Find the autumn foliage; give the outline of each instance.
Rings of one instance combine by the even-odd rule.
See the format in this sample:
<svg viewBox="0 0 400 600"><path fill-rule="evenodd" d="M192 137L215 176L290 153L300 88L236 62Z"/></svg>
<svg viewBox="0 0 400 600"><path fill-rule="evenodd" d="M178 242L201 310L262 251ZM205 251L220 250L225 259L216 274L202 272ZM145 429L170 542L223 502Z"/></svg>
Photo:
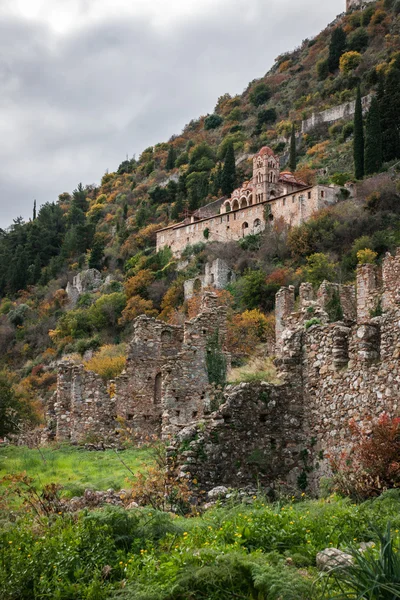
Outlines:
<svg viewBox="0 0 400 600"><path fill-rule="evenodd" d="M387 413L383 413L377 421L372 423L369 428L363 427L352 420L349 425L350 432L353 440L350 448L335 456L330 456L330 462L334 475L334 486L336 491L354 498L363 499L380 495L385 490L400 487L400 418L391 418Z"/></svg>

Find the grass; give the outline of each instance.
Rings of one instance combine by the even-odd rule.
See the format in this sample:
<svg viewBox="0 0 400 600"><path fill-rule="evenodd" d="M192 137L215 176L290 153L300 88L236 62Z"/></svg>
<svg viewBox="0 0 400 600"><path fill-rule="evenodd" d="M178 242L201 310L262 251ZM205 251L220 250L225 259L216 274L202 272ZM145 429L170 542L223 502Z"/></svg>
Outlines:
<svg viewBox="0 0 400 600"><path fill-rule="evenodd" d="M228 376L228 383L236 383L258 381L264 381L273 384L279 384L280 382L277 376L276 369L271 359L270 358L252 357L248 363L244 365L231 370Z"/></svg>
<svg viewBox="0 0 400 600"><path fill-rule="evenodd" d="M106 490L110 488L118 490L124 487L126 478L131 476L128 470L121 462L113 449L102 452L93 452L67 445L58 445L42 448L40 454L39 450L12 446L0 448L0 479L6 475L18 474L24 472L38 483L40 487L50 483L58 483L64 486L63 492L66 497L71 497L82 494L86 488L92 488L98 490ZM133 472L143 471L151 460L151 450L144 448L133 448L120 453L120 456ZM41 457L41 452L45 460Z"/></svg>

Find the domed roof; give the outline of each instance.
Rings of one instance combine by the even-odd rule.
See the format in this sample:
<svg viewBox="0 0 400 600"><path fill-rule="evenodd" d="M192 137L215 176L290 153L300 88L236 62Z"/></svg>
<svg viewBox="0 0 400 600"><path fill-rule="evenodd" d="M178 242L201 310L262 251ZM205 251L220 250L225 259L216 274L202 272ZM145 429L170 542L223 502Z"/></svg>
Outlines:
<svg viewBox="0 0 400 600"><path fill-rule="evenodd" d="M275 156L274 152L273 151L270 147L266 146L263 146L256 155L257 156L265 156L263 155L271 156Z"/></svg>

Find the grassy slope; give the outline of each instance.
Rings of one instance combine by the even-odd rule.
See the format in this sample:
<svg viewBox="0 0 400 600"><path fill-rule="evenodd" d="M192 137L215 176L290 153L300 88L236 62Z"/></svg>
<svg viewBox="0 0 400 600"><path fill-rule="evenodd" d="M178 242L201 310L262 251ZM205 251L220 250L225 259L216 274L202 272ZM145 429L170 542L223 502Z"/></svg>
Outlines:
<svg viewBox="0 0 400 600"><path fill-rule="evenodd" d="M82 494L86 488L92 488L98 490L105 490L112 488L118 490L126 486L125 479L131 475L126 467L122 464L114 451L110 450L103 452L92 452L69 446L47 447L40 450L46 461L46 464L38 450L12 446L0 449L0 478L12 474L18 474L24 472L38 483L40 487L53 482L63 485L65 495L70 497ZM130 449L121 453L121 458L133 472L142 471L150 460L150 452L146 449Z"/></svg>

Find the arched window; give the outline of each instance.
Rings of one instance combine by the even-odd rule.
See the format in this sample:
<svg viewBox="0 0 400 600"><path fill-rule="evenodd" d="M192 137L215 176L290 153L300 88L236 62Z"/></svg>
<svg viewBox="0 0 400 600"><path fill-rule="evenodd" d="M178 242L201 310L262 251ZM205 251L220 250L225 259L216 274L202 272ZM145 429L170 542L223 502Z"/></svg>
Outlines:
<svg viewBox="0 0 400 600"><path fill-rule="evenodd" d="M154 404L157 405L161 403L162 395L162 376L159 372L156 376L155 380L154 393Z"/></svg>
<svg viewBox="0 0 400 600"><path fill-rule="evenodd" d="M256 229L260 227L261 227L261 220L257 218L256 220L255 218L254 224L254 228Z"/></svg>
<svg viewBox="0 0 400 600"><path fill-rule="evenodd" d="M245 222L242 224L242 228L243 230L248 229L249 226L247 222Z"/></svg>
<svg viewBox="0 0 400 600"><path fill-rule="evenodd" d="M241 208L246 208L247 206L247 200L244 196L241 200Z"/></svg>
<svg viewBox="0 0 400 600"><path fill-rule="evenodd" d="M224 206L225 206L225 211L226 213L231 212L232 209L230 203L228 202L226 202Z"/></svg>
<svg viewBox="0 0 400 600"><path fill-rule="evenodd" d="M275 190L272 190L270 193L270 199L272 199L276 198L276 194Z"/></svg>
<svg viewBox="0 0 400 600"><path fill-rule="evenodd" d="M248 206L252 206L253 202L253 197L251 194L248 198Z"/></svg>
<svg viewBox="0 0 400 600"><path fill-rule="evenodd" d="M239 207L239 203L238 200L235 199L232 204L232 210L237 210L241 207Z"/></svg>

